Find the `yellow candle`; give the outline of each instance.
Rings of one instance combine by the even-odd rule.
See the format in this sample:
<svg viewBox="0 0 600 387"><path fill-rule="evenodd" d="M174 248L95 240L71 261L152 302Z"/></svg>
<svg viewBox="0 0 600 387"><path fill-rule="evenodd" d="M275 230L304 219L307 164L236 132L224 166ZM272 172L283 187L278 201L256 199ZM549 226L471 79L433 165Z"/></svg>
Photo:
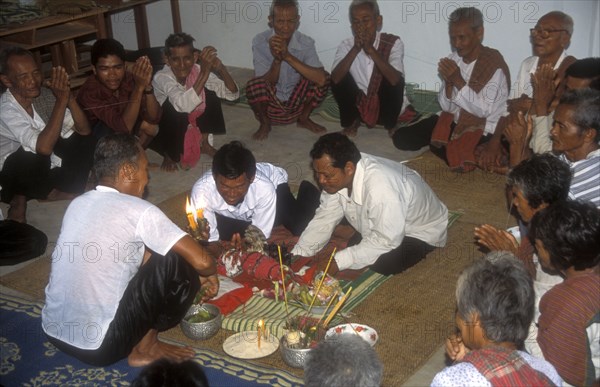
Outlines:
<svg viewBox="0 0 600 387"><path fill-rule="evenodd" d="M190 205L189 197L187 197L186 200L186 212L188 220L189 225L192 231L196 231L197 227L197 224L195 219L194 218L191 203Z"/></svg>
<svg viewBox="0 0 600 387"><path fill-rule="evenodd" d="M261 339L263 327L264 323L262 319L258 322L257 340L258 338L258 349L262 348L261 347Z"/></svg>
<svg viewBox="0 0 600 387"><path fill-rule="evenodd" d="M196 219L202 219L203 217L203 209L201 208L196 210Z"/></svg>

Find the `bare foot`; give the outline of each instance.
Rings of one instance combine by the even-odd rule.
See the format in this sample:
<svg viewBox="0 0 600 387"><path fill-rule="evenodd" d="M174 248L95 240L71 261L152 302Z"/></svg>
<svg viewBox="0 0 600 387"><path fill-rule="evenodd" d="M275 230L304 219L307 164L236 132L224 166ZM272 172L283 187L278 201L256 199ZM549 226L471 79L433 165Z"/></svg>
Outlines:
<svg viewBox="0 0 600 387"><path fill-rule="evenodd" d="M178 167L176 162L172 160L169 156L165 155L161 166L161 170L168 172L174 172L178 170Z"/></svg>
<svg viewBox="0 0 600 387"><path fill-rule="evenodd" d="M212 145L211 146L207 139L208 138L208 134L206 137L206 141L203 137L203 141L201 147L201 153L207 154L209 156L213 158L217 151Z"/></svg>
<svg viewBox="0 0 600 387"><path fill-rule="evenodd" d="M141 367L149 364L156 360L163 358L178 362L193 358L195 353L193 349L189 347L183 347L162 342L158 340L158 332L155 330L150 330L134 348L128 357L128 364L133 367Z"/></svg>
<svg viewBox="0 0 600 387"><path fill-rule="evenodd" d="M61 191L53 188L47 196L46 199L41 201L52 201L67 200L71 200L78 196L77 194L69 193Z"/></svg>
<svg viewBox="0 0 600 387"><path fill-rule="evenodd" d="M253 134L252 138L259 141L263 140L267 138L271 129L271 125L261 123L261 124L258 130Z"/></svg>
<svg viewBox="0 0 600 387"><path fill-rule="evenodd" d="M297 126L308 129L312 132L317 134L321 134L327 132L326 128L316 123L309 118L299 118L297 122Z"/></svg>
<svg viewBox="0 0 600 387"><path fill-rule="evenodd" d="M341 133L347 136L348 137L354 137L357 135L357 131L360 125L360 120L356 120L351 126L344 128L343 129Z"/></svg>
<svg viewBox="0 0 600 387"><path fill-rule="evenodd" d="M27 223L26 217L27 201L26 197L23 195L15 195L10 202L10 206L7 212L7 219L13 220L17 222L23 223Z"/></svg>

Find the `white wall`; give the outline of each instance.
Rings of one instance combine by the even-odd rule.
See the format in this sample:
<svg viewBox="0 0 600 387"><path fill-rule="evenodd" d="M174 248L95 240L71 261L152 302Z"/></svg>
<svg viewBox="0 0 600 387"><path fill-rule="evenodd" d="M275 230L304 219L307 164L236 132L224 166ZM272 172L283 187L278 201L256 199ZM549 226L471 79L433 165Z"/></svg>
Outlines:
<svg viewBox="0 0 600 387"><path fill-rule="evenodd" d="M520 62L531 53L529 31L540 17L551 10L560 10L572 16L575 22L575 30L568 52L576 57L600 56L600 4L597 0L493 1L486 0L472 1L415 1L379 0L383 19L383 31L399 35L405 43L405 57L404 61L407 81L419 83L422 89L435 90L439 89L439 79L437 75L437 61L450 52L447 30L448 15L456 8L462 6L475 6L482 10L485 20L485 33L484 44L501 51L510 68L513 84L516 77ZM253 36L267 28L267 20L270 0L249 1L237 0L179 0L183 30L196 38L196 47L211 45L216 47L223 62L228 65L252 68L251 40ZM301 16L300 31L314 38L322 62L327 70L331 68L337 45L350 34L348 15L349 0L326 1L300 0ZM173 31L169 1L164 0L147 6L151 45L162 46L167 35ZM132 11L113 15L114 37L122 41L126 48L133 49L137 47Z"/></svg>

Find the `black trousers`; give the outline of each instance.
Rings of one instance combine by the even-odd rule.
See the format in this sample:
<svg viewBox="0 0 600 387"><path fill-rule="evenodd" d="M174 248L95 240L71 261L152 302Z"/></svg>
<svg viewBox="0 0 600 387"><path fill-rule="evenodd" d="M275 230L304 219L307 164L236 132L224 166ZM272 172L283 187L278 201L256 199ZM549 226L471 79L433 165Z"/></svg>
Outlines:
<svg viewBox="0 0 600 387"><path fill-rule="evenodd" d="M403 78L397 85L393 86L383 77L378 93L380 104L380 109L377 123L384 126L387 130L395 127L403 104L405 82ZM342 127L350 127L360 116L356 102L360 90L349 72L338 84L331 83L331 89L334 97L338 105L340 113L340 122Z"/></svg>
<svg viewBox="0 0 600 387"><path fill-rule="evenodd" d="M112 364L128 356L132 350L151 329L162 331L172 328L180 322L191 305L196 294L200 288L200 284L198 274L190 264L177 254L170 252L164 257L154 253L130 281L120 302L114 319L111 323L100 347L95 350L86 350L75 347L47 335L50 342L62 351L86 363L96 366L104 366Z"/></svg>
<svg viewBox="0 0 600 387"><path fill-rule="evenodd" d="M188 125L188 114L176 111L171 102L167 99L162 106L162 112L161 119L159 123L159 131L148 147L162 155L166 155L174 161L178 162L183 151L185 135ZM209 90L205 88L206 108L204 112L197 120L197 124L203 135L210 134L225 134L226 130L224 118L222 110L221 101L214 91Z"/></svg>
<svg viewBox="0 0 600 387"><path fill-rule="evenodd" d="M312 184L306 181L302 181L299 188L297 198L294 198L287 183L280 184L277 188L277 201L276 214L274 226L282 225L292 232L294 236L299 236L304 230L312 218L320 203L320 191ZM229 241L235 233L243 234L251 222L235 219L216 214L217 224L220 239Z"/></svg>
<svg viewBox="0 0 600 387"><path fill-rule="evenodd" d="M0 220L0 266L8 265L12 265L32 259L41 255L45 252L47 244L47 236L41 231L28 224L21 223L11 220Z"/></svg>
<svg viewBox="0 0 600 387"><path fill-rule="evenodd" d="M7 158L0 173L0 184L3 188L0 192L0 197L3 202L10 202L15 195L23 195L30 199L45 199L50 191L54 188L64 192L73 193L83 193L93 161L93 155L97 139L93 135L83 136L74 132L68 139L59 138L53 152L62 159L61 167L51 169L50 156L41 155L26 151L21 147Z"/></svg>
<svg viewBox="0 0 600 387"><path fill-rule="evenodd" d="M379 256L375 263L369 268L378 273L386 275L391 275L400 273L420 262L425 256L436 248L423 241L416 238L405 236L400 246L390 251ZM357 232L349 241L348 246L356 245L362 240L362 236Z"/></svg>

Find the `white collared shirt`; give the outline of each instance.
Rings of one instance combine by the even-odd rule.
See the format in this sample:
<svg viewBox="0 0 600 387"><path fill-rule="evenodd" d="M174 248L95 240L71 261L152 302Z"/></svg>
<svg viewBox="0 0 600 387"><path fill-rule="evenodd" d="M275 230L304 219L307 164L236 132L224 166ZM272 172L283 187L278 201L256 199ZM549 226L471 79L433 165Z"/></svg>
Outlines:
<svg viewBox="0 0 600 387"><path fill-rule="evenodd" d="M373 59L361 50L353 61L349 71L360 90L366 94L375 65ZM399 37L395 42L391 50L389 58L389 64L395 69L404 75L403 56L404 58L404 44ZM341 42L338 47L332 67L333 69L343 60L354 45L354 37L350 37ZM375 40L373 45L375 49L379 49L380 37L381 33L377 31Z"/></svg>
<svg viewBox="0 0 600 387"><path fill-rule="evenodd" d="M446 242L448 215L448 210L417 172L398 162L362 153L362 159L357 163L350 196L345 188L334 194L321 193L321 204L291 253L297 255L312 256L322 249L329 240L337 224L345 217L348 221L362 236L361 242L336 253L335 260L340 270L363 268L374 263L379 256L392 250L401 244L405 236L416 238L434 246L444 246Z"/></svg>
<svg viewBox="0 0 600 387"><path fill-rule="evenodd" d="M460 91L454 86L451 99L446 98L445 85L445 81L443 81L438 95L438 101L442 110L453 114L455 123L459 118L461 108L478 117L487 119L484 129L484 134L490 134L494 133L497 123L500 118L506 111L506 101L509 93L507 80L503 71L499 68L484 87L477 93L472 89L468 85L473 70L475 66L476 60L467 64L462 59L455 51L447 57L453 60L458 66L461 72L462 77L466 83Z"/></svg>
<svg viewBox="0 0 600 387"><path fill-rule="evenodd" d="M186 87L178 82L170 66L166 65L155 74L153 81L154 93L158 103L162 106L168 97L176 111L184 113L191 113L199 104L203 102L201 97L197 93L193 87L186 90ZM207 89L215 92L218 97L224 99L231 101L239 98L239 87L237 92L231 92L225 85L224 81L211 72L204 86ZM200 72L200 65L196 64L194 65Z"/></svg>
<svg viewBox="0 0 600 387"><path fill-rule="evenodd" d="M531 75L535 73L537 69L539 60L539 56L530 56L523 61L520 68L517 79L517 83L513 93L512 98L518 98L524 94L531 98L532 98L533 94L533 87L531 83ZM554 67L554 71L558 69L563 61L568 55L565 50L561 54Z"/></svg>
<svg viewBox="0 0 600 387"><path fill-rule="evenodd" d="M32 107L34 113L32 118L27 112L18 102L8 89L0 97L0 168L1 170L7 157L15 152L21 145L25 151L36 153L36 146L39 135L44 129L46 125L33 106ZM61 137L68 138L72 133L74 122L68 107L65 112L61 133ZM61 159L53 153L51 157L52 168L61 166Z"/></svg>
<svg viewBox="0 0 600 387"><path fill-rule="evenodd" d="M276 212L277 186L288 181L288 175L284 169L268 163L257 163L255 179L250 185L247 193L242 202L234 206L228 204L218 192L215 180L211 171L206 172L193 186L190 199L195 209L203 209L203 213L210 226L210 232L209 241L219 241L219 235L215 213L226 217L249 222L261 230L268 239L270 235L274 224Z"/></svg>

